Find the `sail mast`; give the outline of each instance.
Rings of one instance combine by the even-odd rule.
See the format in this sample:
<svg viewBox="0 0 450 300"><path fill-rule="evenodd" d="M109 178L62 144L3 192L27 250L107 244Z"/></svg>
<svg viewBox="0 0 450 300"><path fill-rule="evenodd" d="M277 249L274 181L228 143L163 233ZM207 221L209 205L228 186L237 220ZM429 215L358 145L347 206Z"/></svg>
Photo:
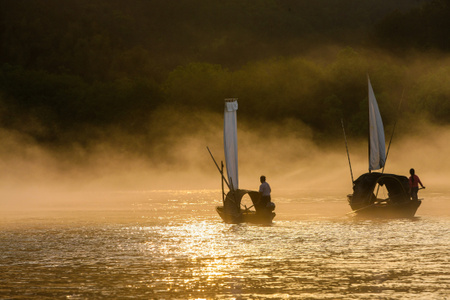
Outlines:
<svg viewBox="0 0 450 300"><path fill-rule="evenodd" d="M350 169L350 173L352 182L352 185L354 185L354 181L352 169L349 153L347 140L345 131L343 119L341 119L341 123L344 135L345 144L347 153L348 160Z"/></svg>
<svg viewBox="0 0 450 300"><path fill-rule="evenodd" d="M367 142L368 148L368 156L369 166L368 170L370 174L371 172L370 164L371 152L371 134L370 125L371 127L370 120L370 91L371 85L368 73L367 75L368 85L368 103L369 107L368 112L369 110L369 125L367 129L367 133L368 143Z"/></svg>
<svg viewBox="0 0 450 300"><path fill-rule="evenodd" d="M386 161L387 161L388 156L389 154L390 148L394 134L396 128L396 124L397 124L400 111L401 106L403 99L404 91L403 89L399 104L397 112L396 117L392 131L386 154ZM383 174L384 172L385 166L384 164L382 171ZM385 161L385 165L386 163Z"/></svg>

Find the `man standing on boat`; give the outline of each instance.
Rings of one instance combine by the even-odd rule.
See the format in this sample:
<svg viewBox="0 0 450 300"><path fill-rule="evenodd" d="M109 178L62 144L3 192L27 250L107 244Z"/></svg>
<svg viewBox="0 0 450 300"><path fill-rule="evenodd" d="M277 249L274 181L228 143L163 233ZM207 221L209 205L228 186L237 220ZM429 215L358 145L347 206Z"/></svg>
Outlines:
<svg viewBox="0 0 450 300"><path fill-rule="evenodd" d="M260 178L261 185L260 186L259 191L261 194L261 207L267 209L271 211L274 210L274 203L271 202L271 190L270 185L266 182L266 178L263 174Z"/></svg>
<svg viewBox="0 0 450 300"><path fill-rule="evenodd" d="M417 201L418 201L418 196L419 184L420 184L422 188L425 188L417 175L415 175L415 171L412 167L410 170L411 177L410 175L409 180L410 192L412 200Z"/></svg>

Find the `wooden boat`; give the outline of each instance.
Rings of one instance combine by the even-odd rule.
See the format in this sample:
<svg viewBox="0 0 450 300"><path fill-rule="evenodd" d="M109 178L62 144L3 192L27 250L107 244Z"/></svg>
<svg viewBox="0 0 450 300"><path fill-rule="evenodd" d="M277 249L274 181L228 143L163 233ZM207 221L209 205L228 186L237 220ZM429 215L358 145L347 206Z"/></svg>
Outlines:
<svg viewBox="0 0 450 300"><path fill-rule="evenodd" d="M393 218L412 218L421 204L421 200L415 201L411 200L409 192L409 187L408 178L404 176L391 174L386 174L375 172L362 174L358 179L354 181L353 194L348 195L348 200L351 207L356 214L363 216ZM379 186L384 186L388 193L388 198L380 198L376 196L379 193L377 191Z"/></svg>
<svg viewBox="0 0 450 300"><path fill-rule="evenodd" d="M238 170L237 131L236 112L238 108L237 98L225 99L224 120L224 149L227 178L224 173L224 166L222 161L220 168L208 147L207 148L215 164L221 175L222 185L222 197L223 205L216 207L216 210L224 222L234 224L245 222L259 224L271 224L275 216L274 207L262 205L261 198L261 194L257 191L239 189ZM249 196L252 202L252 206L248 207L242 205L242 199L245 195ZM226 184L229 190L225 195L224 185Z"/></svg>
<svg viewBox="0 0 450 300"><path fill-rule="evenodd" d="M353 181L353 175L352 173L353 189L353 193L347 196L349 204L353 211L352 212L362 216L379 217L405 217L409 218L414 216L418 208L421 204L421 200L411 200L409 188L408 178L402 175L388 174L384 173L385 164L387 156L385 149L385 140L383 123L369 77L368 78L369 116L369 172L361 175L359 178ZM387 198L378 198L379 190L387 191ZM371 171L382 169L381 173Z"/></svg>
<svg viewBox="0 0 450 300"><path fill-rule="evenodd" d="M232 224L242 223L267 224L271 224L273 219L276 215L273 211L259 205L261 198L261 194L256 191L245 190L237 189L239 190L229 191L226 196L224 201L224 205L216 207L218 213L224 222ZM252 207L242 207L241 203L242 199L245 195L249 195L253 204ZM250 208L254 207L254 209Z"/></svg>

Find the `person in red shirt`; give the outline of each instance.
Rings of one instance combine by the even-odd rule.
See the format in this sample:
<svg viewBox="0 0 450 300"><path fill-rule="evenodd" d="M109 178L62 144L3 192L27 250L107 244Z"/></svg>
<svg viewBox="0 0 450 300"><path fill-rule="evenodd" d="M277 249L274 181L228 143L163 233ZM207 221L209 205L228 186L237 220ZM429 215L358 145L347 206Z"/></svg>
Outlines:
<svg viewBox="0 0 450 300"><path fill-rule="evenodd" d="M412 200L417 201L418 199L418 197L419 183L422 188L425 188L417 175L415 175L415 171L412 167L410 170L411 177L410 175L409 180L409 182L410 192Z"/></svg>

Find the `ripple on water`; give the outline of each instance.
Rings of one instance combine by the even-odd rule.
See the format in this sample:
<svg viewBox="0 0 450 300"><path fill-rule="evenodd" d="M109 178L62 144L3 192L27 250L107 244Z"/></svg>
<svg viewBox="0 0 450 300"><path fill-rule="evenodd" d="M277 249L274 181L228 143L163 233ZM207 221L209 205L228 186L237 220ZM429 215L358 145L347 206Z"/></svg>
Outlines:
<svg viewBox="0 0 450 300"><path fill-rule="evenodd" d="M167 199L178 200L183 213L177 215L172 207L159 199L158 215L142 217L149 211L147 199L138 210L114 212L96 212L98 220L85 214L33 219L26 218L22 222L3 224L0 233L0 298L104 298L183 299L204 298L213 299L246 298L357 299L445 299L450 292L449 220L444 218L425 218L390 220L363 220L350 217L293 219L280 217L273 226L229 225L220 222L211 205L206 209L203 193L197 205L191 203L195 196L191 194L172 194ZM211 213L195 217L191 211L204 211L211 208Z"/></svg>

